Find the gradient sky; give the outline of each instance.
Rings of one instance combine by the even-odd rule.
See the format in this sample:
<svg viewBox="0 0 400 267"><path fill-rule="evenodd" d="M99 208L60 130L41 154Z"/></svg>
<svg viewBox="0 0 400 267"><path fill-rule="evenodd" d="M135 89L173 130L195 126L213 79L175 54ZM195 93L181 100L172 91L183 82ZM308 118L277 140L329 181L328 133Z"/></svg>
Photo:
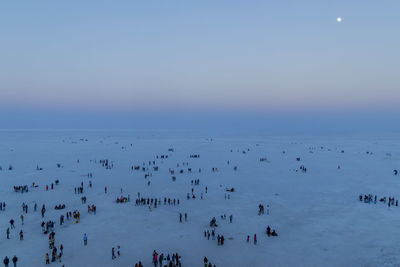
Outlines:
<svg viewBox="0 0 400 267"><path fill-rule="evenodd" d="M384 117L400 115L400 0L326 0L304 1L297 0L261 1L210 0L176 1L172 0L154 1L27 1L1 1L0 7L0 128L53 127L55 120L50 114L72 121L79 115L87 119L79 123L70 122L64 127L80 127L97 116L98 122L93 127L104 125L100 117L122 117L129 121L129 114L150 114L154 117L169 117L181 114L205 114L222 116L231 114L266 114L288 118L292 115L328 114L345 118L351 113L354 118L380 114ZM39 124L33 122L38 116L43 118ZM344 18L341 23L335 22L338 16Z"/></svg>

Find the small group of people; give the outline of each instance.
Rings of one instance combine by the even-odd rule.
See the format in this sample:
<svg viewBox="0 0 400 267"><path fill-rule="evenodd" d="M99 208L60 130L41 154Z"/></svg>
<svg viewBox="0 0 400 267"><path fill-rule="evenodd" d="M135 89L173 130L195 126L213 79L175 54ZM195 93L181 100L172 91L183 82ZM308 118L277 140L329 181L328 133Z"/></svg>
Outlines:
<svg viewBox="0 0 400 267"><path fill-rule="evenodd" d="M10 259L6 256L3 261L3 262L5 266L6 267L8 267L10 262ZM14 258L13 256L12 260L14 267L18 266L17 265L18 259L18 257L14 255Z"/></svg>
<svg viewBox="0 0 400 267"><path fill-rule="evenodd" d="M259 215L261 215L265 213L265 209L263 204L259 204L258 209L259 207L258 214ZM267 215L269 215L269 205L267 205Z"/></svg>
<svg viewBox="0 0 400 267"><path fill-rule="evenodd" d="M96 208L97 209L95 205L94 204L90 205L92 206L88 205L88 213L93 213L95 216L96 212Z"/></svg>
<svg viewBox="0 0 400 267"><path fill-rule="evenodd" d="M164 255L164 253L158 254L155 249L153 252L152 259L152 261L155 267L159 266L162 267L180 267L182 266L181 257L178 253L173 253L171 258L170 254L167 254L167 256Z"/></svg>
<svg viewBox="0 0 400 267"><path fill-rule="evenodd" d="M84 190L83 186L79 186L81 187L75 187L74 190L75 194L83 194L83 188Z"/></svg>
<svg viewBox="0 0 400 267"><path fill-rule="evenodd" d="M113 168L113 163L110 163L108 159L103 159L105 160L100 160L99 162L102 166L103 167L107 168L105 169L109 169Z"/></svg>
<svg viewBox="0 0 400 267"><path fill-rule="evenodd" d="M303 165L302 165L298 168L304 173L306 173L307 172L307 168Z"/></svg>
<svg viewBox="0 0 400 267"><path fill-rule="evenodd" d="M210 221L209 226L212 227L217 227L218 226L217 223L216 219L214 216Z"/></svg>
<svg viewBox="0 0 400 267"><path fill-rule="evenodd" d="M137 198L135 202L135 205L139 206L140 205L153 205L154 203L154 207L157 208L157 205L161 205L161 198L157 199L158 198L146 198L140 197L142 198ZM175 198L174 199L170 198L166 199L168 198L164 197L164 205L178 205L180 204L180 200Z"/></svg>
<svg viewBox="0 0 400 267"><path fill-rule="evenodd" d="M212 263L206 258L208 257L204 257L203 261L204 263L204 267L216 267L216 265L212 265Z"/></svg>
<svg viewBox="0 0 400 267"><path fill-rule="evenodd" d="M66 205L64 204L61 204L57 205L53 208L56 210L60 210L65 209Z"/></svg>
<svg viewBox="0 0 400 267"><path fill-rule="evenodd" d="M361 203L362 202L369 204L373 202L375 204L376 204L378 199L377 195L373 196L372 194L367 194L369 195L364 194L366 195L359 195L359 199ZM398 206L398 199L397 201L394 197L390 197L386 198L386 195L385 197L381 197L379 200L379 202L386 204L386 202L388 203L388 207L393 206Z"/></svg>
<svg viewBox="0 0 400 267"><path fill-rule="evenodd" d="M15 192L17 192L24 193L29 191L28 186L29 185L24 185L20 186L13 186Z"/></svg>
<svg viewBox="0 0 400 267"><path fill-rule="evenodd" d="M57 247L53 245L51 248L51 262L56 262L56 261L60 262L62 261L63 251L63 246L61 243L60 248L58 253ZM46 264L50 264L50 258L49 253L46 253L45 256L45 262Z"/></svg>
<svg viewBox="0 0 400 267"><path fill-rule="evenodd" d="M23 212L25 212L27 215L28 211L28 205L23 202L22 204L22 208Z"/></svg>
<svg viewBox="0 0 400 267"><path fill-rule="evenodd" d="M200 179L194 179L196 180L191 180L191 185L200 185Z"/></svg>
<svg viewBox="0 0 400 267"><path fill-rule="evenodd" d="M114 247L112 247L112 260L116 259L118 255L119 258L120 256L120 247L118 244L116 252ZM115 255L116 253L117 255L117 256Z"/></svg>
<svg viewBox="0 0 400 267"><path fill-rule="evenodd" d="M77 224L80 220L80 212L78 210L74 210L76 211L73 211L72 216L73 214L73 217L76 221ZM68 217L67 215L67 219L70 219Z"/></svg>
<svg viewBox="0 0 400 267"><path fill-rule="evenodd" d="M257 243L257 236L258 235L254 234L253 239L254 244L256 245ZM250 241L250 237L248 234L247 237L246 242L249 243Z"/></svg>
<svg viewBox="0 0 400 267"><path fill-rule="evenodd" d="M217 238L217 245L219 246L222 245L220 246L224 245L225 239L223 235L219 235L218 233Z"/></svg>
<svg viewBox="0 0 400 267"><path fill-rule="evenodd" d="M8 169L9 171L13 170L13 166L11 165L9 165ZM3 169L1 165L0 167L0 171L4 170Z"/></svg>
<svg viewBox="0 0 400 267"><path fill-rule="evenodd" d="M278 235L275 230L274 228L271 232L271 229L269 225L268 225L266 229L266 232L267 236L274 236L274 237L278 236Z"/></svg>
<svg viewBox="0 0 400 267"><path fill-rule="evenodd" d="M233 215L232 214L229 216L229 220L231 224L233 220ZM221 215L221 219L224 220L226 220L227 217L225 213L224 215Z"/></svg>
<svg viewBox="0 0 400 267"><path fill-rule="evenodd" d="M55 184L51 183L50 188L52 191L54 189L54 185ZM45 187L47 192L49 190L49 186L47 185ZM56 180L56 185L60 184L59 183L59 180Z"/></svg>
<svg viewBox="0 0 400 267"><path fill-rule="evenodd" d="M182 217L183 219L182 213L179 213L179 220L181 224L182 222ZM187 221L188 216L186 212L185 211L184 216L185 221Z"/></svg>
<svg viewBox="0 0 400 267"><path fill-rule="evenodd" d="M130 195L126 196L128 197L122 196L116 198L116 203L125 203L130 202Z"/></svg>
<svg viewBox="0 0 400 267"><path fill-rule="evenodd" d="M211 233L210 234L210 230L205 230L204 233L204 237L205 237L209 240L211 235L213 241L214 239L215 241L215 237L216 237L217 241L217 245L220 246L224 245L225 241L225 237L221 234L222 235L218 234L217 237L216 236L215 229L211 229Z"/></svg>
<svg viewBox="0 0 400 267"><path fill-rule="evenodd" d="M54 221L47 221L46 224L43 220L41 224L42 230L42 231L45 235L46 234L51 231L53 231L55 223Z"/></svg>
<svg viewBox="0 0 400 267"><path fill-rule="evenodd" d="M215 229L211 229L211 234L209 230L205 230L204 233L204 237L207 237L208 241L209 240L211 235L213 241L214 239L215 241Z"/></svg>

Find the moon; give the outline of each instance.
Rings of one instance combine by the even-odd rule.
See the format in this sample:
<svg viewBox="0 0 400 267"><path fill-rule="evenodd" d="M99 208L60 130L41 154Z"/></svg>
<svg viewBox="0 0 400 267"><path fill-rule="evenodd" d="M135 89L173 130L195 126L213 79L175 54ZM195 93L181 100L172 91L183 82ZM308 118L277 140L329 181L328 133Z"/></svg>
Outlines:
<svg viewBox="0 0 400 267"><path fill-rule="evenodd" d="M342 22L342 18L340 17L339 17L336 19L338 23Z"/></svg>

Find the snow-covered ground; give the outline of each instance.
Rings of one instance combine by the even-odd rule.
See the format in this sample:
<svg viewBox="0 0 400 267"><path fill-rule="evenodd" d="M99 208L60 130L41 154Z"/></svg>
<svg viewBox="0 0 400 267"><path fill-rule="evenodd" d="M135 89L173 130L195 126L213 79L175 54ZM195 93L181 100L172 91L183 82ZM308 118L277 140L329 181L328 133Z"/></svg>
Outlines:
<svg viewBox="0 0 400 267"><path fill-rule="evenodd" d="M56 220L55 237L57 247L62 243L64 247L63 263L50 263L51 266L132 266L141 259L145 267L151 266L153 249L165 254L178 252L182 257L183 266L203 266L204 255L217 267L250 266L400 266L400 207L389 207L383 203L367 204L358 200L360 194L400 197L400 177L393 174L393 169L400 169L400 138L395 136L385 137L334 136L310 137L227 137L171 132L157 132L23 131L19 132L3 131L0 136L0 202L7 202L6 211L0 211L0 258L19 256L18 266L45 266L45 254L48 250L48 236L42 233L40 209L43 203L47 209L44 220ZM135 200L139 191L143 197L180 198L180 205L162 205L149 211L148 206L135 206ZM216 234L223 234L226 240L224 246L218 246L217 241L204 239L204 231L210 229L209 220L215 216L219 225L216 229ZM62 227L58 224L60 214L78 209L82 219L77 225L68 220ZM31 185L33 181L40 186L22 194L13 191L13 185ZM73 192L83 181L87 200L86 206L80 202L82 195ZM131 202L123 204L114 203L122 187L124 196L130 195ZM29 210L22 227L20 219L23 202L28 203ZM121 245L121 258L111 260L111 248ZM16 222L16 229L11 230L10 240L6 240L6 230L12 217ZM258 204L270 205L270 214L258 215ZM268 224L279 233L279 237L266 237L265 230ZM113 165L113 169L106 169L98 162L107 158ZM45 187L57 179L61 182L54 190L46 191ZM88 214L87 204L97 205L97 215ZM146 172L131 170L131 166L144 165L150 169ZM257 245L245 242L248 234L251 240L255 233L259 239ZM188 222L179 223L179 212L188 214ZM235 188L229 199L225 199L225 188ZM186 195L193 189L197 199L186 200ZM154 172L148 162L154 160L160 170ZM56 204L66 204L66 210L53 210ZM82 237L85 232L88 237L88 246L84 247ZM191 186L192 179L200 179L200 186ZM219 217L233 215L233 223ZM175 170L176 181L172 180L169 168ZM24 230L24 240L20 242L18 232ZM38 212L33 212L33 202L38 203ZM302 164L307 168L306 174L298 169ZM167 159L156 159L157 155L168 155ZM199 154L201 158L190 158L190 154ZM94 183L92 188L87 187L90 180ZM149 172L152 176L145 179L144 175ZM104 193L104 186L108 186L108 194ZM182 162L188 162L190 166L182 166ZM91 171L93 178L86 177ZM259 158L268 158L263 163ZM14 170L7 170L10 164ZM212 167L219 169L212 173ZM37 165L44 170L36 170ZM191 174L186 168L192 168Z"/></svg>

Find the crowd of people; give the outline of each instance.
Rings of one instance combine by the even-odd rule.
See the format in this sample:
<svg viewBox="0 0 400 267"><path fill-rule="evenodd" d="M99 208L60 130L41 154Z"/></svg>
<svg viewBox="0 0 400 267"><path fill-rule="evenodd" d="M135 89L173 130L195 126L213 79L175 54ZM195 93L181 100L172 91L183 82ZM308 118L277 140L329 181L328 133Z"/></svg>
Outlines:
<svg viewBox="0 0 400 267"><path fill-rule="evenodd" d="M61 262L64 254L62 244L56 244L55 231L56 222L46 215L46 205L42 204L41 215L43 219L41 223L42 233L48 237L48 250L45 254L45 264ZM176 197L143 197L139 192L134 204L137 206L148 206L150 210L162 205L176 206L182 204L181 200ZM182 257L177 253L160 253L154 250L152 257L152 262L154 266L167 267L178 267L182 266ZM160 170L158 163L158 159L164 160L170 158L171 155L156 155L156 160L145 162L141 165L132 165L131 170L144 171L147 185L150 186L150 182L153 178L152 173ZM61 210L66 209L66 205L64 203L53 206L57 212L60 227L65 224L64 217L69 221L73 219L74 223L79 223L81 218L79 210L73 205L67 204L73 207L71 211L64 212L60 214ZM199 199L203 199L203 193L207 194L208 190L207 186L200 188L200 179L196 177L195 179L189 178L185 184L187 186L190 180L191 191L186 196L186 200ZM224 235L220 233L216 233L217 221L215 217L210 221L210 229L204 230L204 237L216 241L217 246L224 246L226 239ZM175 181L177 176L193 175L192 171L193 167L189 166L189 162L176 163L176 168L169 168L168 171ZM81 204L86 205L87 199L86 194L90 194L91 189L93 185L91 179L86 186L82 180L79 186L74 188L74 193L80 195ZM130 203L130 194L122 195L123 191L121 187L121 195L115 198L115 203ZM221 192L224 192L226 199L231 199L231 194L237 190L232 187L224 187L220 184ZM115 260L121 256L120 245L111 248L111 259ZM115 166L111 161L106 159L98 161L103 168L111 169ZM179 223L188 222L188 212L179 212ZM14 186L14 192L28 192L28 185L23 186ZM15 227L15 221L11 219L9 228L7 228L7 238L10 239L10 233ZM223 221L229 219L229 223L233 223L233 214L228 215L224 214L219 216ZM95 214L97 208L95 204L87 205L88 213ZM46 186L46 190L53 190L55 185L59 185L59 179L54 182ZM276 232L267 226L267 236L277 236ZM205 267L215 266L205 256L204 261ZM86 233L82 237L84 247L88 245L88 237ZM147 261L139 261L133 266L138 267L143 267L144 262L147 266ZM28 214L28 205L23 202L22 209L25 214ZM264 214L264 205L259 204L259 215ZM5 210L6 202L0 202L0 210ZM211 167L212 173L219 172L219 167ZM22 229L20 231L20 240L24 240L24 233ZM200 158L199 154L192 154L189 158ZM88 172L86 176L89 178L93 177L92 172ZM108 187L104 186L104 193L108 194ZM257 244L257 237L254 233L254 244ZM24 225L24 218L21 214L21 224ZM34 202L34 210L36 213L37 207L36 202ZM203 169L196 167L200 174ZM234 171L238 170L238 166L234 166ZM61 164L58 163L56 167L61 168ZM269 207L267 204L267 214L269 214ZM223 226L220 225L219 232L221 232ZM34 182L33 187L38 187ZM227 163L229 166L230 162L228 159ZM5 260L10 261L6 256ZM43 169L38 167L38 171ZM80 160L75 161L79 164ZM248 235L247 243L250 237ZM210 169L206 168L206 172ZM85 196L81 195L85 192Z"/></svg>

